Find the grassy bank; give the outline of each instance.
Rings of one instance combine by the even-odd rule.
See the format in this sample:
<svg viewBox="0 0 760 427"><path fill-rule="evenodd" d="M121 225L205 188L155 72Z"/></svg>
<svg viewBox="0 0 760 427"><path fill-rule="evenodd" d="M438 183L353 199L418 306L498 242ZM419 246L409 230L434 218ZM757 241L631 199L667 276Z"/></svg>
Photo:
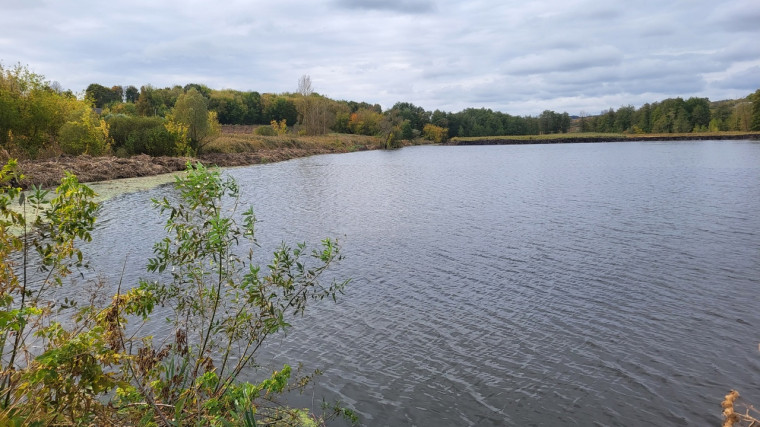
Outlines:
<svg viewBox="0 0 760 427"><path fill-rule="evenodd" d="M448 142L452 145L477 145L522 144L561 143L586 142L640 141L685 140L719 140L760 139L760 132L746 132L730 131L727 132L668 133L648 134L600 133L568 133L532 135L499 136L483 137L455 137Z"/></svg>
<svg viewBox="0 0 760 427"><path fill-rule="evenodd" d="M348 152L383 148L384 144L381 138L361 135L333 133L314 136L301 136L289 134L278 136L268 136L256 135L251 132L232 132L224 131L221 135L209 144L205 149L207 153L239 153L285 149L306 150L330 152Z"/></svg>

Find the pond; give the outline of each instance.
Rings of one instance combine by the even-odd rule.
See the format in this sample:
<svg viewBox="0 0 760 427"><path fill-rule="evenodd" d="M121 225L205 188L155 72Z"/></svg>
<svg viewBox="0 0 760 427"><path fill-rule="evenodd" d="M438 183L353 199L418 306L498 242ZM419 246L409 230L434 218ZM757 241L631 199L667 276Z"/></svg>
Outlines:
<svg viewBox="0 0 760 427"><path fill-rule="evenodd" d="M303 361L307 368L324 370L313 396L293 397L298 406L319 406L320 399L339 400L359 413L365 425L718 425L721 420L720 400L733 387L760 405L760 327L760 143L747 141L696 141L458 147L432 146L321 156L226 170L241 184L242 203L254 205L263 253L282 242L317 244L323 237L337 237L347 258L331 271L337 277L351 277L352 283L337 304L320 302L287 333L272 340L257 361L267 367ZM143 273L153 243L164 235L162 222L148 200L172 191L169 185L120 196L105 201L93 242L86 250L96 267L114 284L126 264L124 283L134 283Z"/></svg>

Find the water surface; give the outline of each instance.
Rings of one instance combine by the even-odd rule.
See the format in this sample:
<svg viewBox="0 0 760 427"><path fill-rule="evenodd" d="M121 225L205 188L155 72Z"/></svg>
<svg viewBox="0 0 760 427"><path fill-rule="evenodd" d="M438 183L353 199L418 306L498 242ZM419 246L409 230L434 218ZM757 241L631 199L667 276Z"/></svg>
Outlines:
<svg viewBox="0 0 760 427"><path fill-rule="evenodd" d="M324 371L313 401L339 399L358 412L366 425L718 425L721 399L733 387L760 404L760 373L758 292L760 283L760 143L743 141L698 141L511 146L425 147L322 156L228 170L241 183L244 202L253 203L259 222L259 238L264 248L273 248L281 241L318 243L322 237L339 237L346 258L332 273L354 281L338 304L321 303L262 352L260 363L270 366L299 361ZM149 199L172 191L168 186L120 196L105 202L91 255L102 271L119 271L126 259L128 283L140 275L153 242L163 235L162 222L150 209ZM300 405L311 405L312 395L294 400Z"/></svg>

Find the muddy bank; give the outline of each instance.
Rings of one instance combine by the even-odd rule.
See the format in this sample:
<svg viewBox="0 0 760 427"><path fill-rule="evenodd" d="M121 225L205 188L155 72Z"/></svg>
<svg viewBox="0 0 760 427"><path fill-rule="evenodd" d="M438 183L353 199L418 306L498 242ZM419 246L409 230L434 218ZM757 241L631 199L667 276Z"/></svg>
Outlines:
<svg viewBox="0 0 760 427"><path fill-rule="evenodd" d="M112 156L103 157L79 156L64 156L48 159L19 161L19 167L25 178L20 185L25 188L35 185L49 188L57 186L66 171L76 175L81 182L96 182L127 178L152 176L184 170L188 161L194 162L198 161L207 166L240 166L281 161L318 154L339 152L333 149L312 147L310 148L285 148L239 153L210 153L199 158L179 157L153 157L146 155L140 155L127 158L120 158Z"/></svg>
<svg viewBox="0 0 760 427"><path fill-rule="evenodd" d="M185 165L189 158L167 157L153 157L146 155L135 156L130 158L106 157L93 157L85 155L81 156L63 156L49 159L31 160L24 160L19 162L19 167L25 178L21 183L22 187L27 188L33 185L45 187L53 187L59 184L66 171L75 174L81 182L95 182L116 179L150 176L168 173L185 169Z"/></svg>
<svg viewBox="0 0 760 427"><path fill-rule="evenodd" d="M531 138L519 138L501 137L485 138L473 140L454 140L447 143L447 145L506 145L529 144L546 144L579 143L614 142L629 141L678 141L701 140L760 140L760 133L756 134L728 135L721 134L709 135L681 135L665 136L661 135L653 136L645 136L635 135L620 137L621 136L579 137L574 137L570 136L557 138L545 137L538 136Z"/></svg>

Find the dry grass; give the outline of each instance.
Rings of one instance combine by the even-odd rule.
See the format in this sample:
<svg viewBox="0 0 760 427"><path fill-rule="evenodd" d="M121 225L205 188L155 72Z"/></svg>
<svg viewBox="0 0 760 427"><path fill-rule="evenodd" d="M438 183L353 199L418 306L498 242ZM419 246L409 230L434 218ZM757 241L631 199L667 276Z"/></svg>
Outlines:
<svg viewBox="0 0 760 427"><path fill-rule="evenodd" d="M315 136L298 136L294 135L272 136L263 136L250 133L224 133L205 148L206 153L247 153L271 150L303 150L319 152L348 152L383 148L383 143L380 138L360 135L342 134L330 134Z"/></svg>
<svg viewBox="0 0 760 427"><path fill-rule="evenodd" d="M722 425L724 427L746 426L747 427L760 426L760 420L756 417L760 416L760 412L751 405L740 401L740 394L735 390L731 390L725 397L724 401L720 404L723 410L724 421ZM742 407L743 411L741 412L737 411L736 406Z"/></svg>
<svg viewBox="0 0 760 427"><path fill-rule="evenodd" d="M456 137L451 139L451 141L468 141L491 140L504 139L520 141L557 140L579 138L625 138L624 134L587 133L586 133L563 133L558 134L525 135L490 136L478 137Z"/></svg>

